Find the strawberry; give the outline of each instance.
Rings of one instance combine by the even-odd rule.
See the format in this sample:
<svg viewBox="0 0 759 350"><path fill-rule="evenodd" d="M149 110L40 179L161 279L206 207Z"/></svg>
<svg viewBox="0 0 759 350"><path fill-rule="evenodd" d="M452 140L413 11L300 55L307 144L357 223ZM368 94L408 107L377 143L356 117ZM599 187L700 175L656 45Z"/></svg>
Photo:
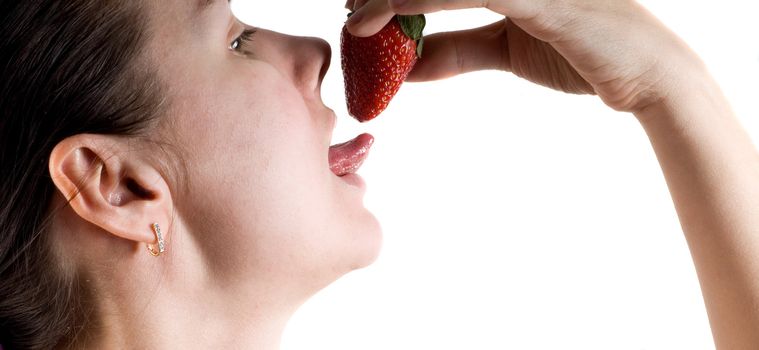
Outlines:
<svg viewBox="0 0 759 350"><path fill-rule="evenodd" d="M389 102L393 98L421 55L423 44L422 32L426 23L423 15L406 16L396 15L383 29L373 36L364 38L351 35L344 26L341 37L341 60L345 84L346 98L349 114L361 122L365 122L374 118L386 109Z"/></svg>

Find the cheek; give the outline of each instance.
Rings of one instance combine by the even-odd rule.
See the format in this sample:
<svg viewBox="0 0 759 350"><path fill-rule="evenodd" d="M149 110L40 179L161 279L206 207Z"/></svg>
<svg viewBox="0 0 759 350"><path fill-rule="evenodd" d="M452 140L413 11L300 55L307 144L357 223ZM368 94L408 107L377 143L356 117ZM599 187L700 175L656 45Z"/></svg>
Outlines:
<svg viewBox="0 0 759 350"><path fill-rule="evenodd" d="M332 206L328 203L332 186L328 171L326 148L329 135L319 129L300 95L289 85L270 80L264 85L243 84L240 88L219 92L216 101L203 108L195 107L189 110L203 110L207 112L192 117L185 125L185 141L191 170L188 180L194 203L203 205L195 208L204 214L198 216L200 224L213 222L215 231L223 230L224 235L210 238L218 241L214 246L225 250L235 256L249 256L254 252L260 258L267 256L272 260L287 251L291 254L305 255L307 251L316 249L314 238L329 230ZM203 227L203 231L210 232L211 227Z"/></svg>
<svg viewBox="0 0 759 350"><path fill-rule="evenodd" d="M192 102L179 115L178 129L189 169L187 180L189 195L183 205L200 250L209 259L208 264L220 277L234 274L280 276L290 279L295 275L327 282L350 270L368 265L376 257L380 242L379 226L373 216L363 209L360 193L347 188L329 171L327 160L329 133L310 111L297 89L274 71L262 69L252 79L215 87L185 99Z"/></svg>
<svg viewBox="0 0 759 350"><path fill-rule="evenodd" d="M322 171L322 155L318 153L319 143L307 109L300 107L297 99L285 94L271 94L264 100L249 101L244 108L226 110L225 125L214 124L219 130L213 132L217 139L216 147L211 147L209 156L203 162L211 168L209 174L220 173L227 181L219 183L218 193L223 193L226 200L239 203L250 210L267 213L270 221L288 221L288 225L296 225L296 221L284 219L297 213L304 214L309 206L313 206L316 198L326 196L326 183Z"/></svg>

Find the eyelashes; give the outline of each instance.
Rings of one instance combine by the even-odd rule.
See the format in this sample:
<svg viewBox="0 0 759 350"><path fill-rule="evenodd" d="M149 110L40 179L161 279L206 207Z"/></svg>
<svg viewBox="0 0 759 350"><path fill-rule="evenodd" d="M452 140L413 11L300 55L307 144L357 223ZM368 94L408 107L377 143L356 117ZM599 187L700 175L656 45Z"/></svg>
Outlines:
<svg viewBox="0 0 759 350"><path fill-rule="evenodd" d="M251 28L243 31L241 35L234 40L230 45L230 49L234 51L246 54L250 52L245 50L246 45L253 41L253 37L257 30L256 28Z"/></svg>

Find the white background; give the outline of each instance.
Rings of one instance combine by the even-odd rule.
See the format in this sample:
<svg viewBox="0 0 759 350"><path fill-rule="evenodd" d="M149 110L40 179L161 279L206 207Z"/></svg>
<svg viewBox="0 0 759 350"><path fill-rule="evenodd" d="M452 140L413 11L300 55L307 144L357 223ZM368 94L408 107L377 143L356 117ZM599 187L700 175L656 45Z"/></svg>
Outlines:
<svg viewBox="0 0 759 350"><path fill-rule="evenodd" d="M633 116L612 111L594 97L565 95L530 84L504 72L478 72L440 82L405 84L384 115L364 126L347 117L339 57L339 36L346 13L342 1L273 1L239 0L233 5L238 16L249 24L296 35L317 36L327 39L333 47L332 65L323 85L323 100L340 116L334 142L342 142L368 130L377 140L371 156L360 172L369 184L365 202L383 224L385 243L380 259L371 267L350 274L315 296L293 318L282 341L284 349L714 349L693 265L660 169L647 138ZM738 115L755 140L759 137L759 107L755 83L759 78L759 30L754 1L645 0L641 2L680 35L703 57L730 99ZM495 21L499 16L482 9L428 15L427 33L480 26Z"/></svg>

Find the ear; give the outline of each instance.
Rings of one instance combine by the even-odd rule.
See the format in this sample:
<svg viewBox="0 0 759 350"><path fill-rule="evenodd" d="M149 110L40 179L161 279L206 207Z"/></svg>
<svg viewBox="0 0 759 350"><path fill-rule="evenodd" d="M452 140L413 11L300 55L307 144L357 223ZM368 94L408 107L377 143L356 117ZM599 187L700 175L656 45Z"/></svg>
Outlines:
<svg viewBox="0 0 759 350"><path fill-rule="evenodd" d="M156 238L151 228L152 223L158 223L163 229L164 234L168 232L172 210L172 200L167 182L157 168L138 152L129 150L125 139L107 135L80 134L65 139L54 148L49 161L49 169L53 182L69 202L74 211L83 219L118 237L139 243L156 243Z"/></svg>

